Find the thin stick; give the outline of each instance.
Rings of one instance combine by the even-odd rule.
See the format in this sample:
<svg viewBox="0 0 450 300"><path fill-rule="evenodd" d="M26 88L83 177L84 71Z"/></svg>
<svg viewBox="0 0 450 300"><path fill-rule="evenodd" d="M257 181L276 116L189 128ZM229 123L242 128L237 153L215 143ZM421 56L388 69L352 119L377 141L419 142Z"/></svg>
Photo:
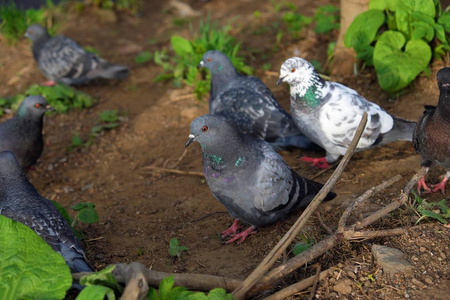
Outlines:
<svg viewBox="0 0 450 300"><path fill-rule="evenodd" d="M161 172L177 174L184 175L202 176L204 176L204 173L200 172L190 171L184 171L175 169L159 168L161 167L151 166L144 166L146 167L142 167L141 169L157 171Z"/></svg>
<svg viewBox="0 0 450 300"><path fill-rule="evenodd" d="M317 264L316 267L316 275L314 277L314 282L311 289L310 294L308 298L308 300L313 300L314 297L316 292L318 283L320 279L320 274L321 268L320 264Z"/></svg>
<svg viewBox="0 0 450 300"><path fill-rule="evenodd" d="M313 276L312 276L294 284L285 288L282 290L264 299L267 300L273 300L284 299L307 288L313 284L317 275L317 274ZM319 280L322 280L327 277L331 273L332 269L333 268L331 268L319 273Z"/></svg>
<svg viewBox="0 0 450 300"><path fill-rule="evenodd" d="M426 172L426 168L423 167L419 172L415 174L407 184L402 192L400 198L367 217L360 222L357 222L354 229L359 230L366 227L376 221L383 216L398 208L404 204L408 201L408 196L414 186Z"/></svg>
<svg viewBox="0 0 450 300"><path fill-rule="evenodd" d="M330 178L315 197L292 227L259 265L244 281L240 287L233 291L233 296L237 299L244 299L247 293L256 283L269 269L292 241L303 227L309 218L327 195L335 184L343 172L355 150L367 122L367 113L364 114L352 141L343 158Z"/></svg>
<svg viewBox="0 0 450 300"><path fill-rule="evenodd" d="M317 211L316 216L318 219L320 224L326 231L329 235L333 235L333 232L330 227L325 224L319 212L318 213Z"/></svg>
<svg viewBox="0 0 450 300"><path fill-rule="evenodd" d="M338 226L338 231L340 232L344 231L345 225L351 213L356 207L360 205L366 200L373 196L375 194L391 185L401 179L402 177L401 175L397 175L379 185L368 190L363 194L355 201L349 205L343 213L339 221Z"/></svg>
<svg viewBox="0 0 450 300"><path fill-rule="evenodd" d="M374 238L405 234L408 230L405 228L396 228L392 229L383 230L369 231L349 231L345 233L344 234L345 238L343 239L348 240L365 240Z"/></svg>
<svg viewBox="0 0 450 300"><path fill-rule="evenodd" d="M310 178L308 179L313 180L317 178L328 171L332 169L332 167L325 169L320 171L316 174Z"/></svg>

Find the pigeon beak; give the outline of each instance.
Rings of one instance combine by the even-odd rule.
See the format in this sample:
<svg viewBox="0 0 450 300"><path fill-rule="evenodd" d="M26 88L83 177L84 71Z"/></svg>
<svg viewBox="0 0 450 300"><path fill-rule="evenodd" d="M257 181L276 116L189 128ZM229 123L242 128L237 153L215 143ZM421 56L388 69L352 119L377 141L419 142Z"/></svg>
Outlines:
<svg viewBox="0 0 450 300"><path fill-rule="evenodd" d="M283 82L284 78L288 75L281 77L280 77L277 82L276 85L278 85Z"/></svg>
<svg viewBox="0 0 450 300"><path fill-rule="evenodd" d="M192 134L189 134L188 140L186 141L185 148L187 148L194 140L196 136Z"/></svg>
<svg viewBox="0 0 450 300"><path fill-rule="evenodd" d="M55 109L49 105L48 105L45 107L47 111L55 111Z"/></svg>
<svg viewBox="0 0 450 300"><path fill-rule="evenodd" d="M26 38L30 37L29 36L28 32L25 32L24 37Z"/></svg>
<svg viewBox="0 0 450 300"><path fill-rule="evenodd" d="M199 61L201 62L197 65L197 68L202 68L204 66L204 62L203 61Z"/></svg>

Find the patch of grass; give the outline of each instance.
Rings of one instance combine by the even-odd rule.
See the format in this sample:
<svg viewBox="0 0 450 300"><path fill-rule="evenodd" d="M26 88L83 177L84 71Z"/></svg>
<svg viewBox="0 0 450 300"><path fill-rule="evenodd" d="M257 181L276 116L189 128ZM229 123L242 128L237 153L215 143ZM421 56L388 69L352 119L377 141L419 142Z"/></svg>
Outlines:
<svg viewBox="0 0 450 300"><path fill-rule="evenodd" d="M94 6L104 9L113 9L124 12L128 12L132 14L137 14L140 9L142 8L143 2L142 0L89 0L88 3Z"/></svg>
<svg viewBox="0 0 450 300"><path fill-rule="evenodd" d="M143 51L139 53L138 53L135 58L135 62L138 64L143 64L147 62L152 60L153 58L153 54L148 51Z"/></svg>
<svg viewBox="0 0 450 300"><path fill-rule="evenodd" d="M51 0L47 0L47 7L39 9L29 9L25 11L19 9L16 5L14 1L10 1L7 5L0 5L0 33L7 39L8 43L13 44L23 37L29 25L37 23L45 26L48 24L52 24L51 19L52 15L50 11L55 7ZM48 28L50 34L54 34L54 28Z"/></svg>
<svg viewBox="0 0 450 300"><path fill-rule="evenodd" d="M208 21L200 23L199 32L193 40L188 40L182 37L175 35L171 37L171 45L175 55L168 55L167 50L158 51L154 53L154 62L163 67L163 73L156 77L154 81L168 80L172 80L175 87L179 87L183 84L194 86L194 90L197 95L198 99L209 92L210 84L210 75L208 71L205 79L202 78L203 72L197 68L198 63L200 62L205 52L209 50L219 50L228 56L238 71L247 74L252 74L252 68L244 63L243 57L239 56L240 44L229 34L230 26L221 27L212 24Z"/></svg>
<svg viewBox="0 0 450 300"><path fill-rule="evenodd" d="M41 95L46 98L47 102L54 108L57 113L64 113L71 109L77 108L81 109L91 107L98 101L85 93L77 90L69 86L59 84L50 87L34 84L27 89L24 93L4 98L0 98L0 115L2 115L5 109L17 110L23 100L30 95Z"/></svg>
<svg viewBox="0 0 450 300"><path fill-rule="evenodd" d="M424 219L431 218L437 220L443 224L447 224L450 219L450 209L446 203L446 198L438 202L428 202L424 199L419 196L416 192L412 191L412 192L415 197L415 203L411 206L419 217L420 218L416 221L416 225Z"/></svg>
<svg viewBox="0 0 450 300"><path fill-rule="evenodd" d="M169 247L169 254L173 257L177 257L179 260L181 257L182 252L189 250L189 248L185 246L180 246L177 238L173 238L170 240Z"/></svg>
<svg viewBox="0 0 450 300"><path fill-rule="evenodd" d="M300 237L303 240L300 242L295 244L294 248L293 248L292 252L295 256L303 252L312 246L316 243L315 240L308 238L305 234L301 234Z"/></svg>

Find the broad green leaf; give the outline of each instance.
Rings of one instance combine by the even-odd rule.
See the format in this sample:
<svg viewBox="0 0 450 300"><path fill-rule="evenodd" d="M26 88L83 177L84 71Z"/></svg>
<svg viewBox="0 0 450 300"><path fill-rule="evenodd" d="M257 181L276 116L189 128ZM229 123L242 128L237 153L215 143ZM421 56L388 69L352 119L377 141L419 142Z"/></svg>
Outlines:
<svg viewBox="0 0 450 300"><path fill-rule="evenodd" d="M90 275L85 276L80 279L80 284L82 285L91 286L100 285L105 286L117 291L121 292L123 291L123 287L116 281L112 273L115 267L115 265L111 265L101 270Z"/></svg>
<svg viewBox="0 0 450 300"><path fill-rule="evenodd" d="M411 23L412 29L411 39L414 40L423 39L427 41L428 42L432 41L434 37L434 31L433 26L432 26L427 23L420 21L415 22Z"/></svg>
<svg viewBox="0 0 450 300"><path fill-rule="evenodd" d="M115 295L113 290L107 287L100 285L92 285L84 288L81 292L77 297L76 300L103 300L106 296L108 300L115 300Z"/></svg>
<svg viewBox="0 0 450 300"><path fill-rule="evenodd" d="M21 223L12 220L0 215L0 299L63 299L72 282L70 270L62 256L56 252L40 237L31 229Z"/></svg>
<svg viewBox="0 0 450 300"><path fill-rule="evenodd" d="M416 224L425 217L428 217L433 218L444 224L447 224L448 222L448 221L444 219L441 215L435 212L421 208L422 209L418 209L418 212L423 216L417 220L416 223Z"/></svg>
<svg viewBox="0 0 450 300"><path fill-rule="evenodd" d="M173 276L169 276L161 280L159 287L159 295L161 299L167 299L167 298L174 284L174 278Z"/></svg>
<svg viewBox="0 0 450 300"><path fill-rule="evenodd" d="M437 39L442 43L447 43L444 27L440 24L436 23L435 25L434 23L434 27Z"/></svg>
<svg viewBox="0 0 450 300"><path fill-rule="evenodd" d="M95 209L95 205L89 202L87 202L85 207L78 212L78 216L79 218L82 222L90 224L91 223L97 223L99 219L97 211Z"/></svg>
<svg viewBox="0 0 450 300"><path fill-rule="evenodd" d="M397 3L399 0L370 0L369 5L369 9L388 10L395 11L397 6Z"/></svg>
<svg viewBox="0 0 450 300"><path fill-rule="evenodd" d="M190 54L194 52L191 44L189 41L179 36L174 35L174 36L171 37L171 43L173 48L177 55L181 56L182 57L188 54Z"/></svg>
<svg viewBox="0 0 450 300"><path fill-rule="evenodd" d="M217 288L210 291L209 292L207 298L209 300L233 300L233 296L231 294L227 294L226 290L222 288Z"/></svg>
<svg viewBox="0 0 450 300"><path fill-rule="evenodd" d="M148 51L143 51L136 55L135 60L136 63L138 64L142 64L147 62L153 59L153 54Z"/></svg>
<svg viewBox="0 0 450 300"><path fill-rule="evenodd" d="M380 37L374 49L374 65L377 72L378 80L382 88L387 91L392 92L398 91L406 86L418 75L426 68L431 58L431 50L427 43L422 40L414 40L406 43L405 51L401 50L405 44L405 37L400 32L390 31L385 31Z"/></svg>
<svg viewBox="0 0 450 300"><path fill-rule="evenodd" d="M99 116L100 121L105 122L117 122L119 118L119 111L117 110L105 110L101 112Z"/></svg>
<svg viewBox="0 0 450 300"><path fill-rule="evenodd" d="M189 250L189 248L184 246L179 246L179 242L177 238L173 238L170 240L169 247L169 254L174 257L176 256L180 257L181 253L181 252Z"/></svg>
<svg viewBox="0 0 450 300"><path fill-rule="evenodd" d="M297 255L303 252L312 246L312 243L310 243L300 242L295 245L292 251L293 254L296 255Z"/></svg>
<svg viewBox="0 0 450 300"><path fill-rule="evenodd" d="M448 12L439 17L438 22L438 23L442 25L447 32L450 32L450 12Z"/></svg>
<svg viewBox="0 0 450 300"><path fill-rule="evenodd" d="M409 15L407 11L401 8L397 8L395 15L396 25L396 30L397 30L401 32L406 36L410 36L409 19L410 16Z"/></svg>
<svg viewBox="0 0 450 300"><path fill-rule="evenodd" d="M350 25L345 35L345 39L344 40L345 46L349 48L358 46L369 45L373 42L380 27L385 21L385 16L383 11L375 9L371 9L357 16Z"/></svg>

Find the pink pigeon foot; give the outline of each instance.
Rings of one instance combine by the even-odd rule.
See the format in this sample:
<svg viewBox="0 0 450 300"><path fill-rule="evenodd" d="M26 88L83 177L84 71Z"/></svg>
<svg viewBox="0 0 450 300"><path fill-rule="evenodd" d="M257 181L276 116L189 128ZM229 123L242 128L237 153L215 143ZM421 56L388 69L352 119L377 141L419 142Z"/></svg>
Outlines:
<svg viewBox="0 0 450 300"><path fill-rule="evenodd" d="M433 192L438 192L440 190L444 195L445 193L445 188L446 182L447 182L449 178L446 175L443 180L438 184L434 185L433 186L432 192L435 193Z"/></svg>
<svg viewBox="0 0 450 300"><path fill-rule="evenodd" d="M321 169L326 169L330 167L329 163L328 162L325 157L318 158L314 158L303 156L300 160L307 162L312 162L313 164L311 165Z"/></svg>
<svg viewBox="0 0 450 300"><path fill-rule="evenodd" d="M221 237L224 238L225 238L232 235L236 234L237 232L241 227L238 223L239 223L239 219L235 219L231 227L226 230L221 232Z"/></svg>
<svg viewBox="0 0 450 300"><path fill-rule="evenodd" d="M432 190L427 185L425 181L425 176L424 176L418 181L417 186L418 195L419 194L421 194L421 189L423 188L425 192L424 192L425 194L432 193Z"/></svg>
<svg viewBox="0 0 450 300"><path fill-rule="evenodd" d="M41 85L44 86L50 86L48 87L52 86L55 86L57 83L56 82L52 80L47 80L49 81L42 82Z"/></svg>
<svg viewBox="0 0 450 300"><path fill-rule="evenodd" d="M233 237L229 240L225 242L225 244L229 244L235 242L236 240L238 245L242 243L246 238L247 236L252 234L256 234L257 232L255 227L252 226L237 234L233 235Z"/></svg>

